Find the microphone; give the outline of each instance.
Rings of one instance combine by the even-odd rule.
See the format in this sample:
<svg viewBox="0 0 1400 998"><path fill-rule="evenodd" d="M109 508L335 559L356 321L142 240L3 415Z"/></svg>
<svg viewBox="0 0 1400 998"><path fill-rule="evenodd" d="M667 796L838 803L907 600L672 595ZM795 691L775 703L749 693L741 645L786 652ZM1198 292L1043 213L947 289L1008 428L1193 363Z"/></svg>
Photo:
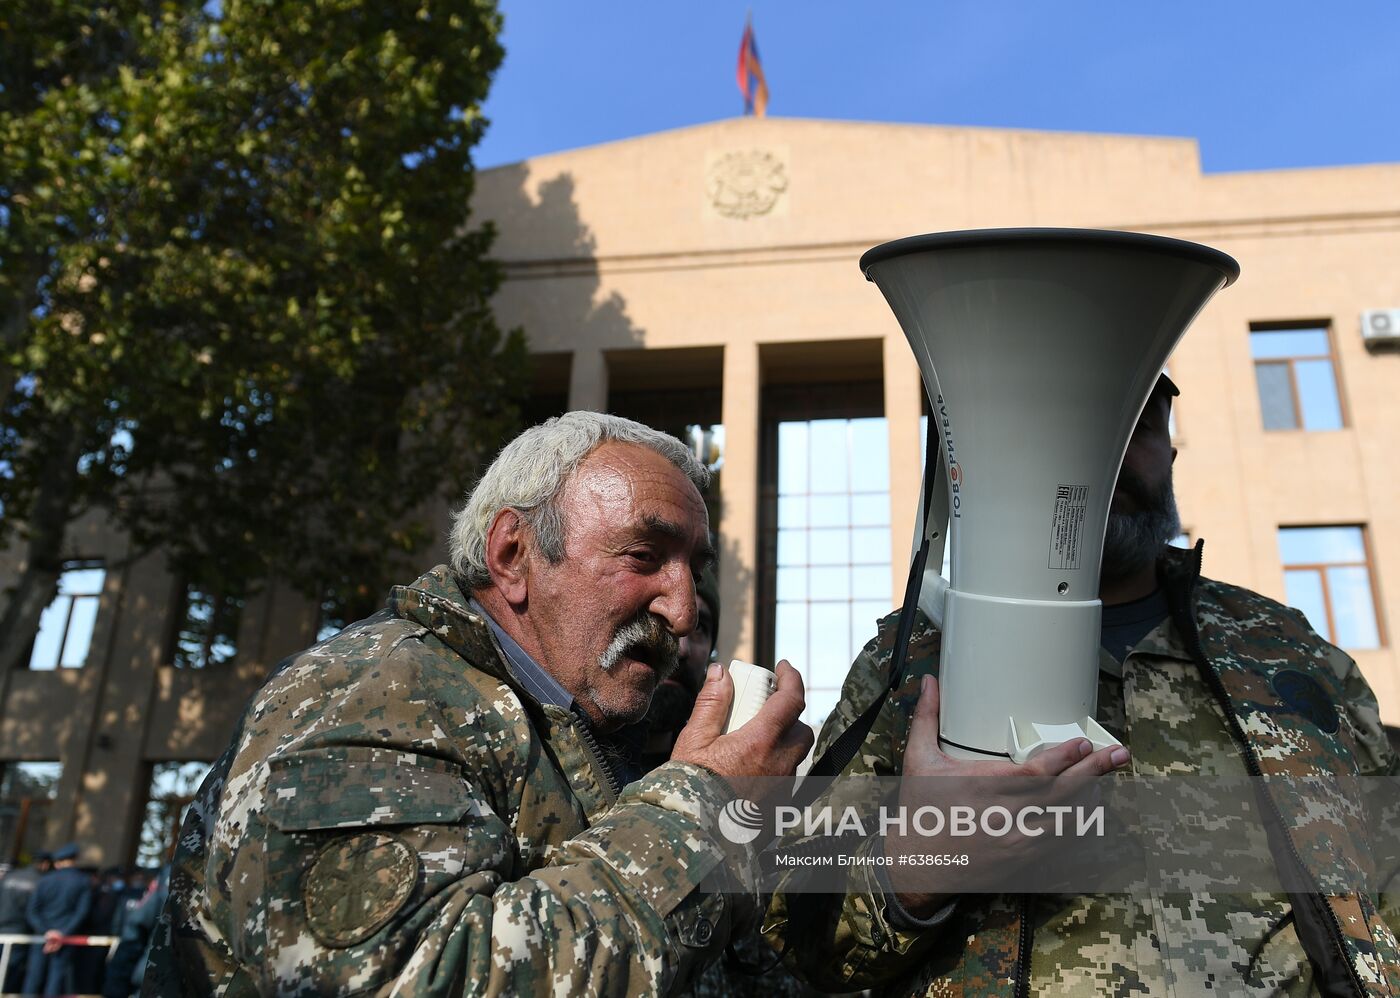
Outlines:
<svg viewBox="0 0 1400 998"><path fill-rule="evenodd" d="M725 735L735 731L758 713L766 701L776 689L776 677L773 672L756 665L735 659L726 667L734 684L734 695L724 729Z"/></svg>

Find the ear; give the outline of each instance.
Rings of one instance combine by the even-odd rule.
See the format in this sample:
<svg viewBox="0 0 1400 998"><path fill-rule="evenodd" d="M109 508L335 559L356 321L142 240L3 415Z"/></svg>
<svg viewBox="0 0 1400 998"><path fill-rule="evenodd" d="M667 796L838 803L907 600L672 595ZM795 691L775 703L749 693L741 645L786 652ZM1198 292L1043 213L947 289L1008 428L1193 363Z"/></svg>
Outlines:
<svg viewBox="0 0 1400 998"><path fill-rule="evenodd" d="M494 586L511 606L520 607L528 601L529 528L517 510L506 508L497 513L487 531L486 548L486 563Z"/></svg>

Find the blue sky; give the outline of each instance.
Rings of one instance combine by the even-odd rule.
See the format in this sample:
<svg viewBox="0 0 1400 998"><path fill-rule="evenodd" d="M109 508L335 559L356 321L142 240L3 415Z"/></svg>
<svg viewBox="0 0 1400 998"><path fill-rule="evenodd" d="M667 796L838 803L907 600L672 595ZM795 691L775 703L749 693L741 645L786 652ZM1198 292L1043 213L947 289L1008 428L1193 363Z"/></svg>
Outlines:
<svg viewBox="0 0 1400 998"><path fill-rule="evenodd" d="M825 0L757 0L750 6L771 94L770 115L781 116L1181 136L1197 138L1207 172L1400 161L1400 1L1384 0L1339 3L1236 0L933 0L860 4ZM743 111L733 72L748 3L731 0L504 0L506 60L484 110L493 123L477 154L478 166L488 167L550 152L731 117Z"/></svg>

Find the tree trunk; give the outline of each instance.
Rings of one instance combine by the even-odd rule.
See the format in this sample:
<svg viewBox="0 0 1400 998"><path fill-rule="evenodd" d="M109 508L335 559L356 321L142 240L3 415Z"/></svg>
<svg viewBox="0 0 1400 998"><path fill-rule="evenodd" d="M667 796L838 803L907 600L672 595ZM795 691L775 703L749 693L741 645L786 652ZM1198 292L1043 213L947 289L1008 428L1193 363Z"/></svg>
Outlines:
<svg viewBox="0 0 1400 998"><path fill-rule="evenodd" d="M66 528L72 516L72 503L78 479L77 462L81 435L71 426L65 428L52 448L53 452L41 479L27 528L28 538L25 566L19 578L9 591L10 598L0 621L0 676L7 675L9 670L23 666L43 611L55 596L61 571Z"/></svg>

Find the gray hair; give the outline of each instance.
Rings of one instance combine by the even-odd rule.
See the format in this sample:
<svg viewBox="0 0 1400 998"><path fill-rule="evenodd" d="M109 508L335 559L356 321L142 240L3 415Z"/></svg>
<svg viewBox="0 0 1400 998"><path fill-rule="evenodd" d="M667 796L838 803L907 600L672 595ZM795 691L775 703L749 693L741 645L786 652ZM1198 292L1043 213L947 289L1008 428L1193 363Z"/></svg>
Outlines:
<svg viewBox="0 0 1400 998"><path fill-rule="evenodd" d="M638 445L656 452L678 468L702 493L709 483L710 473L679 439L620 416L580 410L566 413L524 431L502 449L467 498L465 506L453 516L449 536L449 563L470 589L484 588L492 582L485 559L488 528L502 509L516 509L532 530L540 553L553 564L563 559L566 527L557 502L567 482L584 459L601 444L611 441Z"/></svg>

